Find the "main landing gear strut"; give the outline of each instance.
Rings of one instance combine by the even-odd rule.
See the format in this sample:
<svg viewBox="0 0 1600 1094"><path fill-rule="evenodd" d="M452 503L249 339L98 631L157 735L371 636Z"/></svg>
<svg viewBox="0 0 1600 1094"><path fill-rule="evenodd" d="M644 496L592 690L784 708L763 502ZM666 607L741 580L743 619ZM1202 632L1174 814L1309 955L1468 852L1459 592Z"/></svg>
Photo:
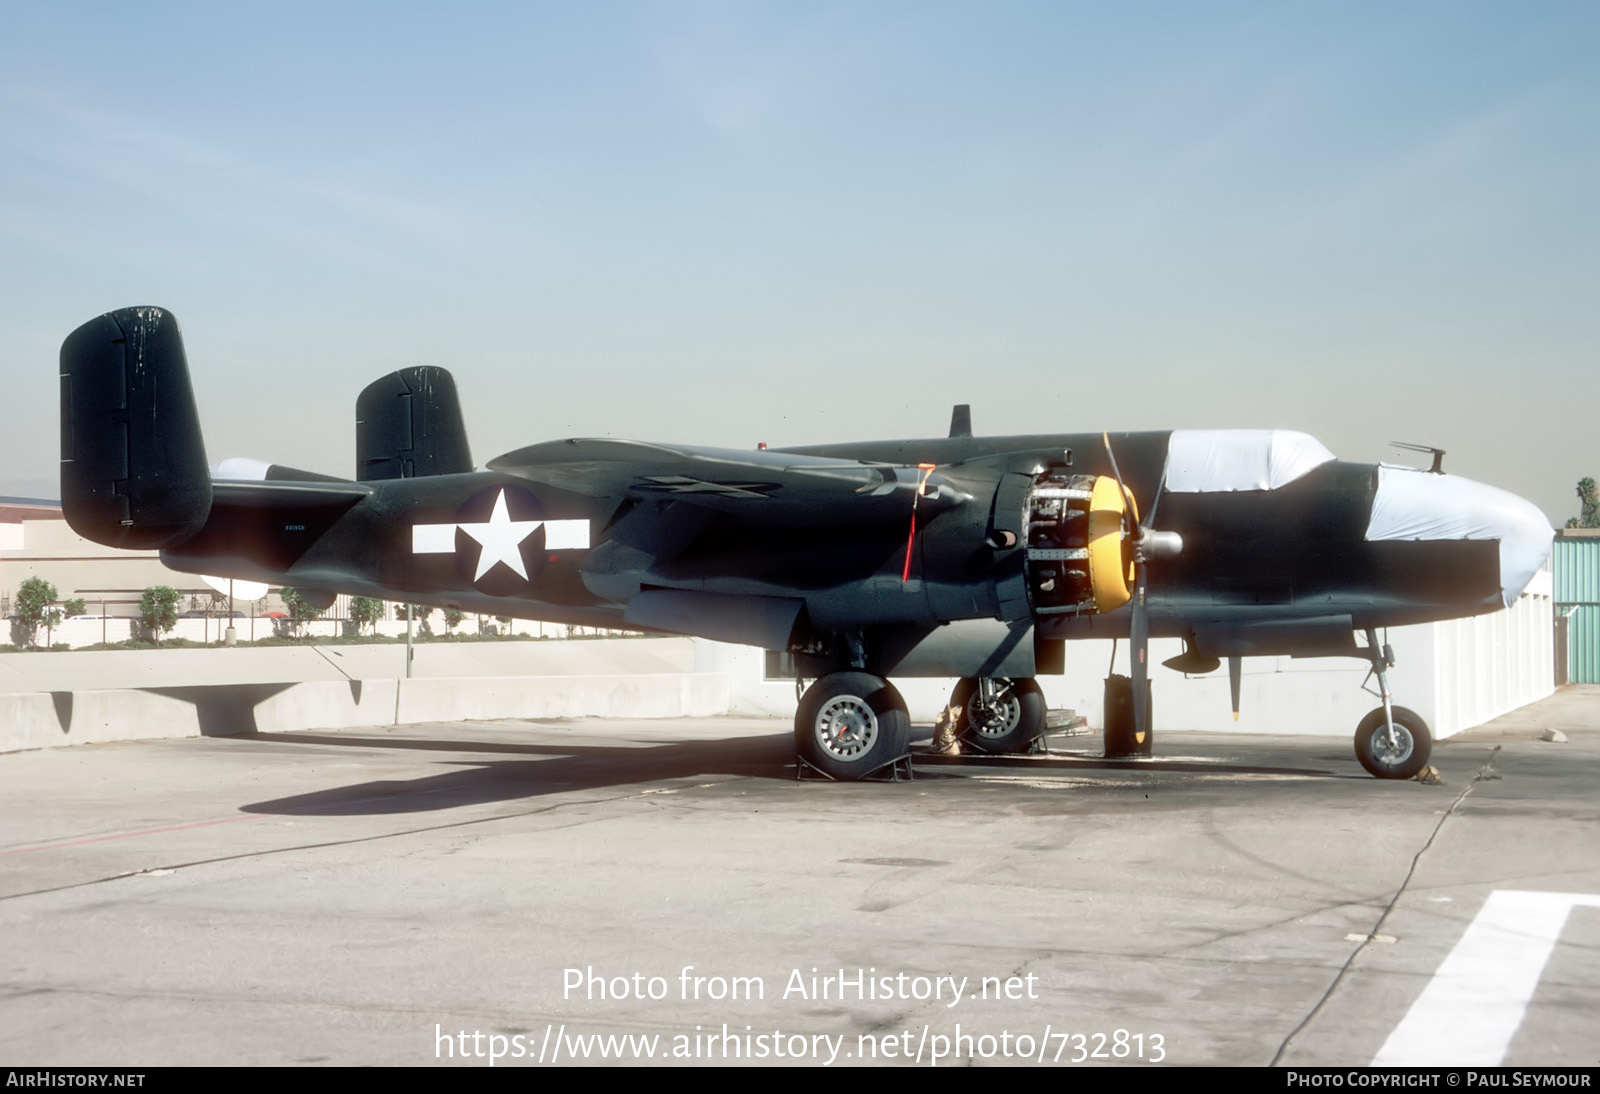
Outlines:
<svg viewBox="0 0 1600 1094"><path fill-rule="evenodd" d="M1431 737L1425 721L1413 711L1392 703L1385 670L1394 664L1392 649L1386 644L1379 646L1375 629L1369 627L1366 631L1366 653L1371 662L1370 675L1376 678L1382 705L1365 716L1355 732L1355 751L1360 764L1375 777L1389 779L1409 779L1421 772L1431 755Z"/></svg>

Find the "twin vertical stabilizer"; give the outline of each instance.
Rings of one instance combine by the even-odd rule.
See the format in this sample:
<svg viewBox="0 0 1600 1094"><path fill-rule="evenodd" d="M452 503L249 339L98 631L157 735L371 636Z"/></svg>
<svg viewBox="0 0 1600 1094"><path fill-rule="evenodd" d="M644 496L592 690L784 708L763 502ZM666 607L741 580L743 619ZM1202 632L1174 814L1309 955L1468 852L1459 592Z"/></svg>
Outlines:
<svg viewBox="0 0 1600 1094"><path fill-rule="evenodd" d="M155 307L133 307L105 314L79 327L64 341L61 352L61 487L64 516L78 534L101 544L128 549L151 549L172 545L192 536L206 522L212 504L211 481L178 323L171 313Z"/></svg>
<svg viewBox="0 0 1600 1094"><path fill-rule="evenodd" d="M433 365L400 369L366 386L357 399L357 478L362 482L472 472L473 467L455 383L449 371Z"/></svg>

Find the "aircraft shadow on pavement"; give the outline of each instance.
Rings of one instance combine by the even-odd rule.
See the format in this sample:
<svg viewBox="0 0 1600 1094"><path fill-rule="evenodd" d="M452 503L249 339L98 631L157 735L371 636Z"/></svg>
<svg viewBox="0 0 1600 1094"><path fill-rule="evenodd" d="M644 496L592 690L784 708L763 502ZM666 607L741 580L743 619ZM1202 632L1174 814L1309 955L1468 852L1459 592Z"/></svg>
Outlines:
<svg viewBox="0 0 1600 1094"><path fill-rule="evenodd" d="M775 779L792 776L793 739L775 735L646 746L578 745L406 740L297 733L238 735L235 740L455 752L509 754L526 758L449 762L450 770L413 779L379 780L240 806L243 812L285 815L348 815L416 813L537 797L553 793L607 789L680 778L725 775Z"/></svg>
<svg viewBox="0 0 1600 1094"><path fill-rule="evenodd" d="M446 772L409 779L377 780L243 805L242 812L282 815L371 815L417 813L539 797L554 793L607 789L676 779L716 776L793 781L795 768L793 739L788 733L643 746L628 746L443 740L304 733L253 733L232 736L231 740L285 744L491 754L523 758L450 762ZM914 752L915 780L948 780L997 770L1046 778L1090 772L1268 775L1319 778L1363 778L1324 769L1152 759L1118 760L1062 754L1027 757L984 755L943 756ZM820 779L811 786L872 787L883 783L833 783Z"/></svg>

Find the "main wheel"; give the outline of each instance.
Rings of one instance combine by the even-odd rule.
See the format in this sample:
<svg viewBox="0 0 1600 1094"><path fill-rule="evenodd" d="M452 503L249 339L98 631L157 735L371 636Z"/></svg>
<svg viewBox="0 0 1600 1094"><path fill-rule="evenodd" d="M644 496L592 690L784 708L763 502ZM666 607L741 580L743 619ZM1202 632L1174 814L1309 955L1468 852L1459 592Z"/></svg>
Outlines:
<svg viewBox="0 0 1600 1094"><path fill-rule="evenodd" d="M1425 721L1413 711L1399 706L1391 706L1394 728L1394 743L1389 742L1384 711L1381 706L1369 713L1358 726L1355 736L1355 751L1360 764L1374 777L1388 779L1409 779L1418 774L1426 764L1431 754L1431 737Z"/></svg>
<svg viewBox="0 0 1600 1094"><path fill-rule="evenodd" d="M954 687L949 705L961 708L959 734L965 736L986 751L994 753L1018 753L1026 750L1045 729L1046 705L1042 690L1033 678L993 678L993 701L985 706L978 678L964 678Z"/></svg>
<svg viewBox="0 0 1600 1094"><path fill-rule="evenodd" d="M838 780L860 779L907 752L911 725L904 699L887 680L865 672L834 672L815 681L800 700L796 716L795 731L797 750L802 758Z"/></svg>

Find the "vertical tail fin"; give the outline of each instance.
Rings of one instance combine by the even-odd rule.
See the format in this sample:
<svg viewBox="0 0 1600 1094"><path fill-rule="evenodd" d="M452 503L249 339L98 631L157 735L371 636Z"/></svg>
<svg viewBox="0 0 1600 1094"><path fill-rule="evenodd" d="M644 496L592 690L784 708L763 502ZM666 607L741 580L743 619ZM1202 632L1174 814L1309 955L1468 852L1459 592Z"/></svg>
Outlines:
<svg viewBox="0 0 1600 1094"><path fill-rule="evenodd" d="M970 404L957 404L953 407L949 434L951 438L963 437L972 437L972 431Z"/></svg>
<svg viewBox="0 0 1600 1094"><path fill-rule="evenodd" d="M169 312L151 306L114 310L83 325L66 338L61 350L61 485L64 514L71 528L92 541L121 548L148 549L176 544L194 534L205 523L211 507L211 482L178 323Z"/></svg>
<svg viewBox="0 0 1600 1094"><path fill-rule="evenodd" d="M455 384L449 371L436 366L417 366L393 372L366 386L357 399L357 480L368 481L472 472L473 466Z"/></svg>

